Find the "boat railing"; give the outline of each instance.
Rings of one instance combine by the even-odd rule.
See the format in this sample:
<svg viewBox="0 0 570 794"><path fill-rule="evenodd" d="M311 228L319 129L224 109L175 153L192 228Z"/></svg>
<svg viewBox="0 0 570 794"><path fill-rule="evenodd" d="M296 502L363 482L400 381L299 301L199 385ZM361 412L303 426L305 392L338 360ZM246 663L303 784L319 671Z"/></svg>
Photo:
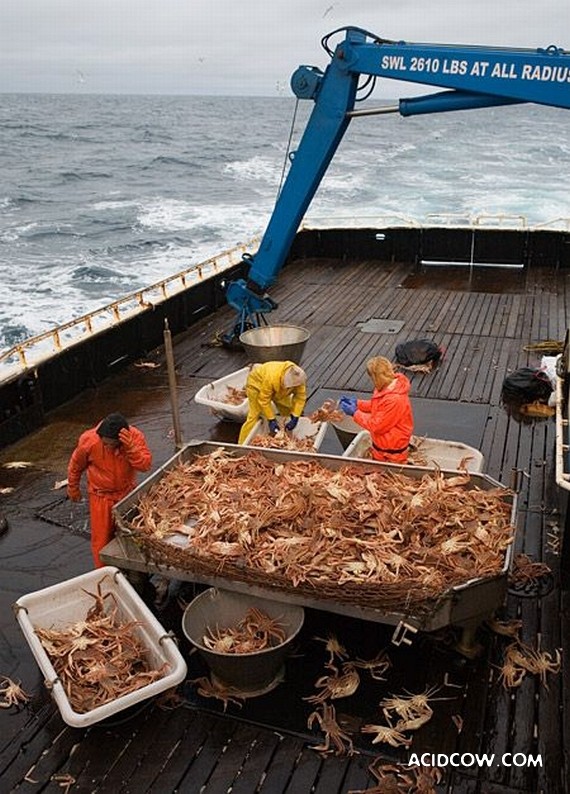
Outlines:
<svg viewBox="0 0 570 794"><path fill-rule="evenodd" d="M570 230L570 218L566 217L560 217L555 219L535 225L533 229L551 229L555 231L566 230Z"/></svg>
<svg viewBox="0 0 570 794"><path fill-rule="evenodd" d="M423 225L413 218L396 213L387 213L370 216L341 216L337 215L319 216L307 216L302 222L300 228L308 230L334 228L382 228L390 226L415 228Z"/></svg>
<svg viewBox="0 0 570 794"><path fill-rule="evenodd" d="M246 243L236 245L235 247L168 277L154 284L127 295L111 303L82 316L32 337L0 353L0 383L22 374L31 368L79 343L120 323L154 307L175 295L197 284L226 271L239 263L244 252L260 242L257 237Z"/></svg>
<svg viewBox="0 0 570 794"><path fill-rule="evenodd" d="M567 402L564 395L565 383L565 379L557 375L556 380L556 413L555 466L555 476L557 485L562 489L570 491L570 473L566 464L569 460L570 446L568 435L569 431L569 421L566 411Z"/></svg>
<svg viewBox="0 0 570 794"><path fill-rule="evenodd" d="M321 216L309 216L302 222L301 229L335 228L340 226L344 228L385 228L390 226L394 227L427 228L437 226L452 228L490 229L494 228L524 230L552 229L553 231L570 230L570 217L560 217L544 222L531 224L526 216L521 214L493 213L482 212L474 215L465 213L431 213L416 219L396 213L386 213L368 216L357 216L345 217L337 215Z"/></svg>
<svg viewBox="0 0 570 794"><path fill-rule="evenodd" d="M473 215L442 213L434 213L426 215L426 222L428 226L440 225L448 227L453 226L458 227L475 229L479 228L488 229L492 228L515 229L525 229L529 228L528 219L523 215L515 215L503 213L481 213Z"/></svg>

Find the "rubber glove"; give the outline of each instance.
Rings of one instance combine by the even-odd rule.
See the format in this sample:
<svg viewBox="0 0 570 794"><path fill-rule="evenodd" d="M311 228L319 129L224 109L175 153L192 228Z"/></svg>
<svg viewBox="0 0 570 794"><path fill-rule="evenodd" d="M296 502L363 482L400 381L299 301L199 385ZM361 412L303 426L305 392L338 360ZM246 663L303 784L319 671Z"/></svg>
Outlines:
<svg viewBox="0 0 570 794"><path fill-rule="evenodd" d="M294 415L291 415L290 419L285 425L285 430L289 431L293 431L297 425L300 418Z"/></svg>
<svg viewBox="0 0 570 794"><path fill-rule="evenodd" d="M71 501L76 502L80 502L82 499L82 495L80 489L67 486L67 496Z"/></svg>
<svg viewBox="0 0 570 794"><path fill-rule="evenodd" d="M339 406L342 411L349 416L353 416L357 409L357 402L356 398L352 398L344 396L342 396L339 401Z"/></svg>
<svg viewBox="0 0 570 794"><path fill-rule="evenodd" d="M118 438L121 443L127 451L133 449L134 443L129 429L123 428L119 431Z"/></svg>
<svg viewBox="0 0 570 794"><path fill-rule="evenodd" d="M268 421L269 429L269 433L273 435L279 431L279 425L276 419L272 419Z"/></svg>

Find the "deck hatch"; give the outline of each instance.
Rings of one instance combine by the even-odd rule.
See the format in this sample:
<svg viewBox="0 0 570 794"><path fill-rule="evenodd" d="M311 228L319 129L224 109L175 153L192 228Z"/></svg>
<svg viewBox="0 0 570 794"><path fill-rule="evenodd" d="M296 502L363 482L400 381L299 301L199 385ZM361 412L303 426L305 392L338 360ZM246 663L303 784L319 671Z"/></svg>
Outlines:
<svg viewBox="0 0 570 794"><path fill-rule="evenodd" d="M373 333L378 334L382 333L391 334L397 334L404 326L404 321L400 320L392 320L380 318L371 318L365 322L358 324L359 330L364 333Z"/></svg>

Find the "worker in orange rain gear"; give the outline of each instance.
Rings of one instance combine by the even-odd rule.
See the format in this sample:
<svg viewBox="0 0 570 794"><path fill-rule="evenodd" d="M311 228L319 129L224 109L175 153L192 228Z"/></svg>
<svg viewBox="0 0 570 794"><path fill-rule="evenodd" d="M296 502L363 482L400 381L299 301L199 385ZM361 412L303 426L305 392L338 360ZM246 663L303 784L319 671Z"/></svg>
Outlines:
<svg viewBox="0 0 570 794"><path fill-rule="evenodd" d="M281 416L290 416L284 428L290 432L295 429L306 402L306 375L303 369L291 361L271 361L261 364L255 364L247 378L246 391L248 402L248 413L240 431L238 443L242 445L260 417L264 417L268 421L270 433L274 434L279 429L275 408Z"/></svg>
<svg viewBox="0 0 570 794"><path fill-rule="evenodd" d="M410 382L404 374L395 372L390 361L383 357L374 357L367 362L367 371L375 387L371 400L363 400L342 396L339 402L340 408L354 419L357 424L369 431L372 439L371 453L374 460L401 463L407 463L408 449L413 429L413 416L409 396Z"/></svg>
<svg viewBox="0 0 570 794"><path fill-rule="evenodd" d="M91 524L91 548L96 568L103 566L98 553L114 536L113 506L131 491L136 485L136 472L149 471L153 459L143 433L134 426L130 426L124 416L114 412L101 421L97 426L86 431L81 435L69 461L67 495L73 502L81 501L80 481L82 474L86 472Z"/></svg>

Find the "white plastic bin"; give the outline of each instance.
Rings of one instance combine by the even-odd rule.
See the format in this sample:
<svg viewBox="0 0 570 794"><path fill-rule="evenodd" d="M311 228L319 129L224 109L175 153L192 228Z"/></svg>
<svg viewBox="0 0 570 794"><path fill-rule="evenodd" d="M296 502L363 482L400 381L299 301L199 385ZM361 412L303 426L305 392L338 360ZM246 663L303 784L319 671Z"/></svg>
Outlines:
<svg viewBox="0 0 570 794"><path fill-rule="evenodd" d="M111 566L106 566L63 582L20 597L13 606L17 619L60 712L63 719L68 725L80 728L88 726L160 693L176 686L187 676L187 666L174 640L154 616L118 568ZM164 677L84 713L80 713L74 710L48 656L35 632L35 628L62 630L84 619L89 611L96 603L91 593L104 596L108 593L115 595L113 606L117 607L117 619L125 623L136 621L140 624L136 628L140 640L148 651L147 661L152 669L159 669L166 663Z"/></svg>
<svg viewBox="0 0 570 794"><path fill-rule="evenodd" d="M324 438L327 427L327 422L313 422L307 417L301 416L296 427L292 432L292 436L298 439L312 438L315 451L319 450ZM254 427L245 439L244 444L249 445L256 436L269 434L268 423L266 419L259 419Z"/></svg>
<svg viewBox="0 0 570 794"><path fill-rule="evenodd" d="M362 431L361 426L357 424L351 416L346 415L340 420L330 422L333 428L340 443L341 443L343 450L347 450L350 445Z"/></svg>
<svg viewBox="0 0 570 794"><path fill-rule="evenodd" d="M459 468L460 463L464 461L468 471L475 473L482 471L484 460L483 456L479 450L459 442L422 437L412 436L411 443L415 449L417 461L414 457L414 449L410 453L410 462L418 466L425 465L431 468L436 466L442 469L455 470ZM371 445L371 437L368 431L363 430L355 438L344 452L342 457L361 458L367 458Z"/></svg>
<svg viewBox="0 0 570 794"><path fill-rule="evenodd" d="M245 389L246 383L251 367L248 366L203 386L196 394L194 398L196 403L207 406L212 414L220 419L243 423L247 415L248 409L248 401L246 397L241 403L235 404L228 403L224 401L229 386L238 389Z"/></svg>

